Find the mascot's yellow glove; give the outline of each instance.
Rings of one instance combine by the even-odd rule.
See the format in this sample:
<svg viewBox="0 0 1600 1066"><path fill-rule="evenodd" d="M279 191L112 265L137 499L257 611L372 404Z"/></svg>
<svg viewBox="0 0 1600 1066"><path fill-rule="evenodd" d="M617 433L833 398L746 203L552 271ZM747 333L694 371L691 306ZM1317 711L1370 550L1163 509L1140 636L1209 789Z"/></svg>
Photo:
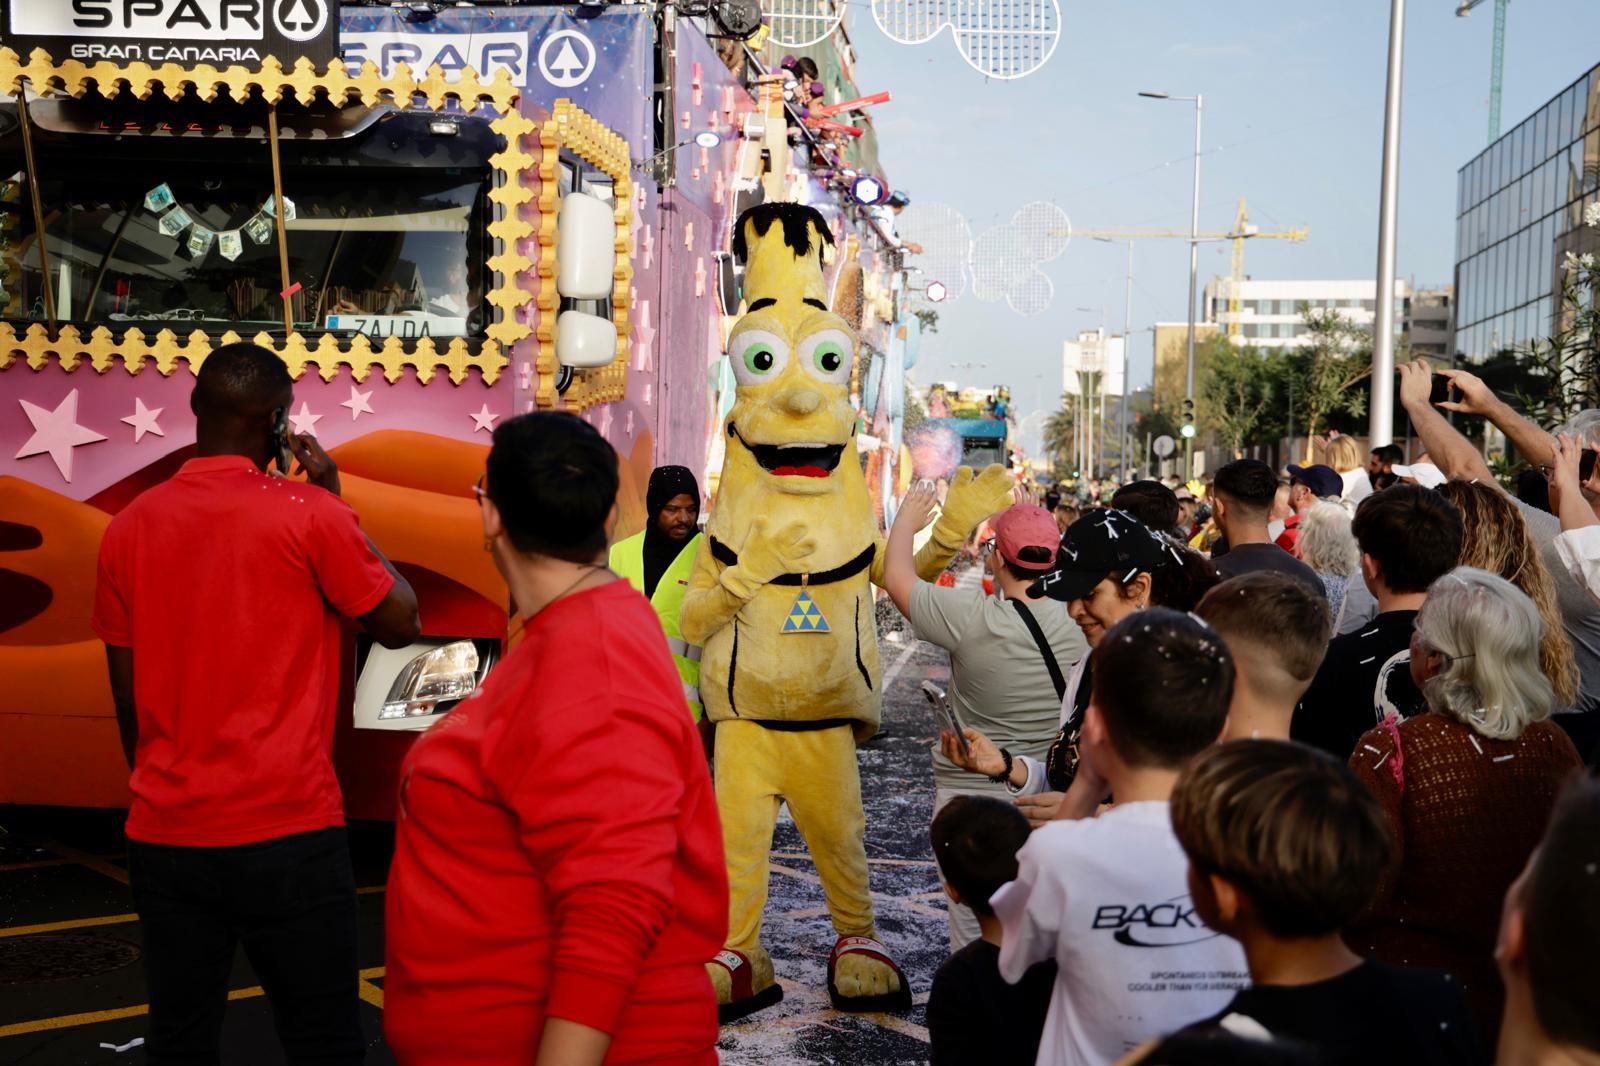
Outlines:
<svg viewBox="0 0 1600 1066"><path fill-rule="evenodd" d="M969 467L960 467L951 479L941 516L935 524L929 541L924 550L935 548L945 557L945 564L957 552L976 528L986 519L1011 505L1015 479L1001 464L992 464L976 475Z"/></svg>
<svg viewBox="0 0 1600 1066"><path fill-rule="evenodd" d="M741 601L748 601L763 587L784 574L799 571L816 549L816 542L809 537L806 527L798 522L789 524L774 534L768 534L766 518L758 516L752 520L746 539L738 554L739 560L737 564L724 570L719 577L721 585Z"/></svg>

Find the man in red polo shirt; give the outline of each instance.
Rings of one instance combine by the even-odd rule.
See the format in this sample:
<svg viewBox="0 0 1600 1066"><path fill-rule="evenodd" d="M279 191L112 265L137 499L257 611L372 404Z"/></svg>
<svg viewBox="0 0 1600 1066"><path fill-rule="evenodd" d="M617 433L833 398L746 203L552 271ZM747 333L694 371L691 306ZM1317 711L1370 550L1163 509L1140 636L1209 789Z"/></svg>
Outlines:
<svg viewBox="0 0 1600 1066"><path fill-rule="evenodd" d="M143 493L111 521L100 549L94 628L105 643L118 721L130 765L133 799L126 827L131 887L141 922L150 1007L148 1062L218 1063L228 980L237 944L242 945L274 1009L280 1038L290 1062L360 1063L366 1047L358 1015L355 896L340 793L330 758L342 654L341 616L354 619L387 647L405 647L419 632L415 594L360 530L354 511L338 498L338 470L313 438L286 432L293 384L281 359L259 346L235 343L216 350L203 363L190 402L197 419L196 454L170 480ZM265 468L284 446L292 450L310 483L268 475Z"/></svg>

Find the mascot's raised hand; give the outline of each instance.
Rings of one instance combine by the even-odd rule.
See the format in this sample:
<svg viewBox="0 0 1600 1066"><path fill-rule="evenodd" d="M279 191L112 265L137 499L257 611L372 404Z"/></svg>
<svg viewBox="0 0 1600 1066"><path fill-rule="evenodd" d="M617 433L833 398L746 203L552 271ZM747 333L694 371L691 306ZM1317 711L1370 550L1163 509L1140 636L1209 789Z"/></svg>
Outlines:
<svg viewBox="0 0 1600 1066"><path fill-rule="evenodd" d="M872 1011L910 1008L910 987L874 927L855 746L876 732L880 716L881 676L871 584L884 574L883 541L856 448L856 414L848 395L858 351L849 324L830 310L822 266L831 235L815 209L780 203L751 208L738 220L733 252L744 262L746 312L730 333L728 355L738 388L725 424L726 454L718 492L679 620L685 640L703 647L700 688L707 715L716 725L715 781L730 887L727 946L708 967L725 1022L782 999L772 960L759 942L773 830L781 801L787 804L817 866L837 938L828 957L828 992L838 1010ZM917 560L918 573L931 580L948 563L978 523L1005 506L1012 479L997 465L976 476L964 469L951 484L943 514Z"/></svg>
<svg viewBox="0 0 1600 1066"><path fill-rule="evenodd" d="M791 522L775 534L767 533L767 519L758 516L754 519L738 553L739 564L721 571L721 584L741 600L748 600L761 588L786 573L799 571L816 550L816 542L808 538L805 526L798 522Z"/></svg>

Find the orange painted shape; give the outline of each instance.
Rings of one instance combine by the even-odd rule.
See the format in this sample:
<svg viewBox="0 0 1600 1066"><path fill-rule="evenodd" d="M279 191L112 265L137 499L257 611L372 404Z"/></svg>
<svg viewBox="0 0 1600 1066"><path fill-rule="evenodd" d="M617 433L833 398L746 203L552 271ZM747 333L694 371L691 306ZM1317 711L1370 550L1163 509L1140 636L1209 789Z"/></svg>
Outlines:
<svg viewBox="0 0 1600 1066"><path fill-rule="evenodd" d="M472 487L484 473L489 449L486 444L458 440L413 431L386 430L370 433L334 448L330 453L343 473L430 492L473 499Z"/></svg>
<svg viewBox="0 0 1600 1066"><path fill-rule="evenodd" d="M98 549L110 516L101 511L14 476L0 476L0 520L38 528L43 542L36 549L0 553L0 566L34 578L49 586L54 596L44 612L14 628L0 631L0 645L54 645L89 639Z"/></svg>

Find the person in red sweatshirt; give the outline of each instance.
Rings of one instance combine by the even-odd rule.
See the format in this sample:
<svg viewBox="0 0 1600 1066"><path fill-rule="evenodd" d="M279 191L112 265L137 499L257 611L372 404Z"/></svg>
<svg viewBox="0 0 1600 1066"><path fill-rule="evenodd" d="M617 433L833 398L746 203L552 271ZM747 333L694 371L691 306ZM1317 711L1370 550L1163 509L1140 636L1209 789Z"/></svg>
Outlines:
<svg viewBox="0 0 1600 1066"><path fill-rule="evenodd" d="M417 740L403 767L396 847L387 893L386 1040L402 1066L641 1063L686 1066L716 1063L717 1009L705 965L724 943L728 910L726 875L714 793L693 722L683 711L682 685L650 602L604 566L618 483L617 455L594 428L569 413L535 413L498 426L479 497L486 541L523 620L521 639L480 688Z"/></svg>

